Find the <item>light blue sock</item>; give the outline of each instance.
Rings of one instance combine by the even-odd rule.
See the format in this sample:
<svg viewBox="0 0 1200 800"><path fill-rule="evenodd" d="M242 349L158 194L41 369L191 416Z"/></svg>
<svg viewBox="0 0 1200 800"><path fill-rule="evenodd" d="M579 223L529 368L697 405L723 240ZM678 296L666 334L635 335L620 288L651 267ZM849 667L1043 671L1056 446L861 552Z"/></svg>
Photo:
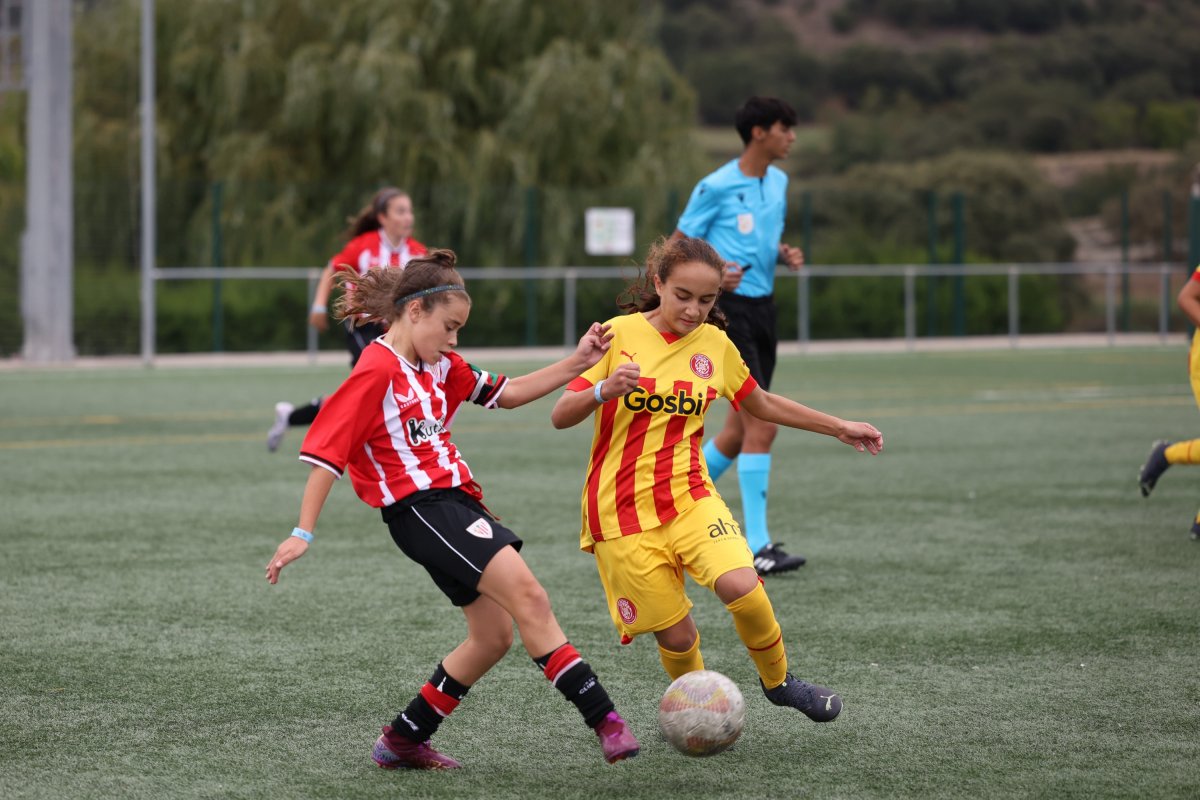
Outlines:
<svg viewBox="0 0 1200 800"><path fill-rule="evenodd" d="M770 453L754 454L742 453L737 460L737 468L742 501L744 521L743 530L750 549L754 554L770 543L770 539L767 527L767 497L771 459Z"/></svg>
<svg viewBox="0 0 1200 800"><path fill-rule="evenodd" d="M715 439L710 439L703 447L703 451L708 468L709 474L714 483L721 477L733 462L733 459L726 456L719 451L715 444Z"/></svg>

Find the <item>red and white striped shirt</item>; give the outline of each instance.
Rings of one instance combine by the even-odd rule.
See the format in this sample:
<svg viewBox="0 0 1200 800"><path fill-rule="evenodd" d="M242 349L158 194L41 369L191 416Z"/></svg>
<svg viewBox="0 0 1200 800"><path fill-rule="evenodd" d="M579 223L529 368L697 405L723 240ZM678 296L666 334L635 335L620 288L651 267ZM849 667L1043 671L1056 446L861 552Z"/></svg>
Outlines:
<svg viewBox="0 0 1200 800"><path fill-rule="evenodd" d="M482 492L449 436L451 424L464 400L489 408L495 408L508 378L475 368L453 352L433 364L411 364L378 338L365 349L350 376L324 403L304 440L299 459L329 470L340 478L347 467L357 496L372 507L385 507L419 490L459 487L481 501Z"/></svg>
<svg viewBox="0 0 1200 800"><path fill-rule="evenodd" d="M350 240L341 252L329 260L335 271L351 269L362 275L372 268L379 267L404 267L412 257L427 254L427 247L413 238L409 237L396 244L389 241L382 233L382 228L359 235Z"/></svg>

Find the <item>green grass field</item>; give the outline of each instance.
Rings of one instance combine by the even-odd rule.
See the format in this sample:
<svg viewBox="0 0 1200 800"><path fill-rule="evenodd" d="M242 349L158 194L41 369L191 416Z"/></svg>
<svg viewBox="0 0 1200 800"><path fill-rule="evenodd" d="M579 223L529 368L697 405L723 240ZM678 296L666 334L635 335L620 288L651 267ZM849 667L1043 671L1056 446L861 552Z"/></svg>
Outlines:
<svg viewBox="0 0 1200 800"><path fill-rule="evenodd" d="M591 557L576 550L578 499L590 427L555 432L547 421L551 397L515 412L463 410L455 434L496 512L526 539L525 556L548 589L563 627L595 668L644 743L640 757L610 767L571 707L541 677L518 644L444 725L435 742L467 766L454 774L394 773L375 768L368 755L375 737L462 634L461 617L392 543L378 515L355 499L347 481L336 486L310 551L269 588L263 566L294 523L306 470L293 456L302 437L293 431L279 454L267 454L262 440L276 399L301 400L336 386L344 368L8 371L0 373L0 468L4 477L0 577L0 797L225 798L587 798L1196 797L1200 792L1200 548L1187 534L1200 497L1200 470L1169 471L1149 501L1139 497L1134 476L1153 438L1200 436L1200 418L1186 382L1184 350L1165 348L884 355L814 355L784 360L775 388L823 410L874 422L886 433L886 452L874 459L815 435L782 431L775 450L771 513L774 538L810 559L799 572L766 581L786 635L793 672L836 688L846 700L841 719L822 727L765 702L723 607L693 590L707 665L734 678L748 698L747 729L733 750L703 761L677 755L657 737L655 704L666 683L650 639L621 647L607 617ZM736 512L740 508L733 474L719 484ZM497 363L512 375L532 365Z"/></svg>

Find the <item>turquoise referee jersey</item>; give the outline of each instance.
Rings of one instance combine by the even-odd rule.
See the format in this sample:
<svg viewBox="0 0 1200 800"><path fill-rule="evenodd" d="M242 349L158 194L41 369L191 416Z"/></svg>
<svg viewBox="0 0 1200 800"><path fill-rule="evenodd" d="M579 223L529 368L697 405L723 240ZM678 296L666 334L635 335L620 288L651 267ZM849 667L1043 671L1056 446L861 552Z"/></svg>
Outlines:
<svg viewBox="0 0 1200 800"><path fill-rule="evenodd" d="M726 260L748 267L735 294L750 297L762 297L772 294L786 212L787 173L771 165L762 179L743 175L735 158L701 180L694 189L677 227L685 235L706 239Z"/></svg>

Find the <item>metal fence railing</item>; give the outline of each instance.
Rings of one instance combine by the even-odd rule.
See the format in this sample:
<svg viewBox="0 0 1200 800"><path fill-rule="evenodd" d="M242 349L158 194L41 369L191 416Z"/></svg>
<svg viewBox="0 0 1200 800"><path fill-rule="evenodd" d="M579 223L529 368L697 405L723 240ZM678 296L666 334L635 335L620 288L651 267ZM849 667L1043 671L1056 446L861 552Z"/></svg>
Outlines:
<svg viewBox="0 0 1200 800"><path fill-rule="evenodd" d="M903 338L911 349L920 337L920 308L931 309L930 301L918 297L918 282L925 278L924 286L930 293L935 282L950 283L954 297L954 316L964 315L962 296L967 282L985 277L994 279L1004 278L1004 304L1007 309L1007 335L1015 348L1022 333L1022 279L1034 276L1082 276L1101 287L1097 305L1103 309L1103 332L1109 345L1114 343L1124 315L1126 331L1129 302L1129 280L1135 278L1144 286L1149 281L1155 284L1153 303L1157 312L1157 334L1165 341L1170 330L1174 288L1172 282L1187 278L1182 263L1125 264L1109 263L1009 264L953 265L859 265L809 266L794 274L780 267L775 287L781 307L793 305L785 293L794 292L794 324L795 340L803 344L812 340L812 302L814 281L860 281L867 278L890 278L902 282ZM633 268L593 267L467 267L459 270L476 295L487 291L488 281L518 281L528 288L555 281L561 288L561 327L563 347L572 347L579 336L579 290L584 281L626 282L636 274ZM307 298L312 296L321 270L309 267L220 268L202 267L177 267L152 270L152 282L212 281L217 289L226 281L304 281L307 286ZM314 362L318 349L317 332L308 327L305 348ZM153 324L143 345L143 359L149 362L155 357ZM142 308L143 319L155 319L153 309ZM530 305L525 311L536 314L536 306Z"/></svg>

